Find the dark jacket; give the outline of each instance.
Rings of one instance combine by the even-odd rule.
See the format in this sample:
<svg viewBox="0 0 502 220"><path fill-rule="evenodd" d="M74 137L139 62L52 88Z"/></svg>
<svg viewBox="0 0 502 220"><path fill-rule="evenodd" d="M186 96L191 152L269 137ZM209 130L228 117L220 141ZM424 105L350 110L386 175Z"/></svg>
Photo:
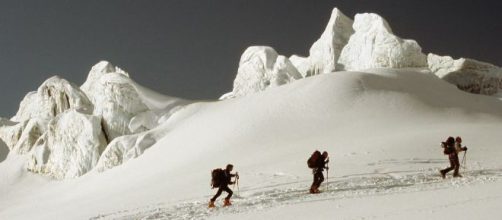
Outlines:
<svg viewBox="0 0 502 220"><path fill-rule="evenodd" d="M447 144L443 142L444 152L444 154L449 156L450 159L457 159L458 161L458 153L462 151L466 151L467 149L467 147L462 147L456 144Z"/></svg>
<svg viewBox="0 0 502 220"><path fill-rule="evenodd" d="M324 169L327 168L326 165L328 162L326 159L321 156L316 162L316 165L314 169L314 172L323 172Z"/></svg>
<svg viewBox="0 0 502 220"><path fill-rule="evenodd" d="M232 185L234 182L231 181L231 178L237 176L234 174L232 174L225 169L224 171L225 177L223 182L222 185Z"/></svg>

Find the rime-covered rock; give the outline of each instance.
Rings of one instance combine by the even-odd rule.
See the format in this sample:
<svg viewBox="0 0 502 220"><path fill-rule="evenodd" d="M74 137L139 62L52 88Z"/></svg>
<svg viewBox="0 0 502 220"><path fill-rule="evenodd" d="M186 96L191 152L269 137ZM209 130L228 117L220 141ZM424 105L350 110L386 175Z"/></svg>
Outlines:
<svg viewBox="0 0 502 220"><path fill-rule="evenodd" d="M299 71L303 78L311 75L311 66L312 68L310 61L308 57L304 57L296 55L293 55L288 58L293 65Z"/></svg>
<svg viewBox="0 0 502 220"><path fill-rule="evenodd" d="M355 31L352 29L353 21L336 8L334 8L329 21L324 31L321 36L311 47L309 51L309 58L311 66L311 76L320 73L328 73L336 70L336 64L342 50L348 42L350 37Z"/></svg>
<svg viewBox="0 0 502 220"><path fill-rule="evenodd" d="M0 162L1 162L6 159L6 158L10 151L10 147L5 143L4 139L3 134L5 134L2 130L13 125L15 125L15 123L10 121L10 120L0 117Z"/></svg>
<svg viewBox="0 0 502 220"><path fill-rule="evenodd" d="M54 117L69 109L75 109L87 113L92 112L92 104L84 93L79 88L79 87L57 76L55 76L46 80L36 91L28 93L22 101L19 109L15 116L10 120L18 122L29 120L33 118L40 118L45 120L49 120Z"/></svg>
<svg viewBox="0 0 502 220"><path fill-rule="evenodd" d="M458 88L467 92L478 94L493 95L498 93L502 88L502 69L494 65L472 59L462 58L456 60L449 56L440 56L433 54L428 54L428 66L431 71L440 78L457 86Z"/></svg>
<svg viewBox="0 0 502 220"><path fill-rule="evenodd" d="M143 154L143 152L157 142L157 141L153 132L148 131L143 133L138 134L128 135L122 136L115 139L111 142L103 153L95 169L101 172L114 167L120 165L129 160L137 157Z"/></svg>
<svg viewBox="0 0 502 220"><path fill-rule="evenodd" d="M265 46L252 46L247 48L241 57L237 75L234 81L234 87L232 93L233 96L238 97L264 90L269 87L282 85L294 80L302 78L301 74L296 69L289 60L289 59L277 53L273 48Z"/></svg>
<svg viewBox="0 0 502 220"><path fill-rule="evenodd" d="M376 14L370 13L363 14L356 14L353 25L355 32L350 38L348 43L343 49L338 61L340 69L351 71L363 70L370 68L394 68L417 67L427 67L426 57L422 52L420 47L416 41L410 40L402 39L394 35L388 23L383 18Z"/></svg>
<svg viewBox="0 0 502 220"><path fill-rule="evenodd" d="M107 141L110 142L115 138L123 135L127 135L133 133L129 128L130 120L137 114L148 110L148 108L142 101L133 85L131 80L128 74L119 68L115 67L110 63L105 61L101 61L92 68L85 83L81 87L94 105L94 110L93 114L97 116L101 116L103 120L102 122L106 135Z"/></svg>
<svg viewBox="0 0 502 220"><path fill-rule="evenodd" d="M293 64L304 77L322 73L327 73L337 71L336 64L338 59L343 48L348 42L350 37L355 31L352 29L353 21L336 8L333 8L329 21L324 31L321 36L311 47L309 51L309 57L302 57L295 55L291 56L290 59Z"/></svg>
<svg viewBox="0 0 502 220"><path fill-rule="evenodd" d="M0 136L9 147L11 151L21 154L25 154L29 152L37 140L45 131L49 121L61 114L69 110L76 110L85 113L91 113L94 107L85 94L75 85L57 76L48 79L35 91L27 94L21 103L18 111L8 124L0 126Z"/></svg>
<svg viewBox="0 0 502 220"><path fill-rule="evenodd" d="M59 179L75 178L84 174L93 168L97 163L101 154L106 146L105 138L101 128L101 122L100 117L84 114L74 110L69 110L59 115L49 122L47 130L37 141L31 153L31 159L26 167L32 172L41 173Z"/></svg>
<svg viewBox="0 0 502 220"><path fill-rule="evenodd" d="M138 114L131 119L129 125L129 130L134 133L141 131L149 130L154 128L158 125L159 115L157 114L153 111L146 111Z"/></svg>
<svg viewBox="0 0 502 220"><path fill-rule="evenodd" d="M46 129L46 125L48 121L42 119L36 118L35 118L21 122L14 122L8 121L8 123L0 124L0 137L4 142L10 149L12 151L19 154L25 154L29 152L32 148L35 143L42 134Z"/></svg>
<svg viewBox="0 0 502 220"><path fill-rule="evenodd" d="M4 143L8 146L11 151L17 143L18 143L21 138L22 133L28 122L29 121L17 122L13 122L9 120L1 118L0 119L0 139L2 139Z"/></svg>

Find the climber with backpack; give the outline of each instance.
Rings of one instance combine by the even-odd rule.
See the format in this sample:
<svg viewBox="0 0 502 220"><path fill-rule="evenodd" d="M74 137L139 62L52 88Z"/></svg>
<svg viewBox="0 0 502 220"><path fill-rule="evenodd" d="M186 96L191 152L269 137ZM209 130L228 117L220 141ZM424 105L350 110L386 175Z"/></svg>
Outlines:
<svg viewBox="0 0 502 220"><path fill-rule="evenodd" d="M329 162L328 154L325 150L321 155L320 151L316 150L311 156L308 160L307 163L309 168L313 169L313 182L310 189L310 193L314 194L316 193L320 193L319 188L321 184L324 180L324 176L323 173L324 169L330 169L326 166Z"/></svg>
<svg viewBox="0 0 502 220"><path fill-rule="evenodd" d="M458 155L461 151L467 151L467 147L462 147L461 144L462 141L460 137L454 138L450 136L447 140L446 142L442 142L443 152L443 153L449 157L450 167L446 168L447 169L440 170L440 174L443 179L446 178L446 174L452 170L454 170L453 178L454 177L462 177L459 173L460 164L459 160Z"/></svg>
<svg viewBox="0 0 502 220"><path fill-rule="evenodd" d="M231 178L234 177L236 178L236 182L238 178L239 180L239 176L237 172L235 174L231 174L232 169L233 171L233 166L232 164L228 164L225 169L224 169L219 168L212 170L211 174L212 178L211 183L212 188L218 188L217 192L211 199L208 206L210 208L214 208L215 206L214 202L215 202L217 198L221 195L223 191L227 192L228 194L224 201L224 205L222 206L228 206L233 205L230 203L230 199L233 193L233 191L227 186L235 183L235 181L231 181Z"/></svg>

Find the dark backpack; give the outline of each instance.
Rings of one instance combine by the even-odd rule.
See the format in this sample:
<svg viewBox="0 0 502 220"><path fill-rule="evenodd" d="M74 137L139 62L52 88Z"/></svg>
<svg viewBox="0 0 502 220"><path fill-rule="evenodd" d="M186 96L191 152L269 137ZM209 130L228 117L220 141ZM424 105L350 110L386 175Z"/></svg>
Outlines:
<svg viewBox="0 0 502 220"><path fill-rule="evenodd" d="M217 188L221 186L224 183L225 179L225 174L223 169L219 168L212 170L211 175L211 187L213 188Z"/></svg>
<svg viewBox="0 0 502 220"><path fill-rule="evenodd" d="M309 158L307 161L307 164L309 168L316 168L317 162L321 157L321 155L320 151L316 150Z"/></svg>
<svg viewBox="0 0 502 220"><path fill-rule="evenodd" d="M446 142L442 142L443 152L446 155L452 154L455 150L456 149L447 143Z"/></svg>

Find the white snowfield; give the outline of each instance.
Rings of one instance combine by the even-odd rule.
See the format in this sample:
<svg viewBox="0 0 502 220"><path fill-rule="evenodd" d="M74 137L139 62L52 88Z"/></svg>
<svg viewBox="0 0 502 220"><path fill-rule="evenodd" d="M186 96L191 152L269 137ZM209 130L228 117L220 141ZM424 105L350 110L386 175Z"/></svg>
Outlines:
<svg viewBox="0 0 502 220"><path fill-rule="evenodd" d="M499 159L502 155L500 131L502 127L502 101L493 97L469 94L425 71L377 69L363 72L339 72L319 75L244 97L217 102L195 103L179 110L161 125L167 130L158 141L141 156L101 173L94 170L79 178L62 181L54 181L26 172L17 154L11 154L0 165L0 175L8 177L0 182L0 219L265 219L269 218L284 219L365 219L448 219L455 216L461 219L497 219L502 213L495 205L502 202L500 186L502 175ZM207 210L207 201L216 192L209 187L210 170L233 162L241 177L232 208L222 208L222 198L217 201L218 209ZM467 167L462 169L463 178L441 179L437 170L447 166L448 161L438 144L450 135L461 135L468 146ZM314 149L329 151L331 158L328 189L322 184L323 193L315 195L308 194L312 176L306 165L306 161Z"/></svg>
<svg viewBox="0 0 502 220"><path fill-rule="evenodd" d="M128 73L104 60L92 67L84 84L79 87L56 76L45 81L36 91L28 93L21 103L18 113L9 120L0 117L0 219L306 219L499 219L502 213L498 207L502 202L501 134L502 126L502 73L500 67L466 58L457 59L429 54L426 58L417 42L397 37L383 18L375 14L356 14L354 22L335 7L323 34L312 46L307 57L293 55L289 59L267 46L250 46L241 57L233 91L222 96L222 101L196 102L163 95L137 84ZM235 190L232 207L222 208L222 197L217 203L218 208L208 210L207 203L215 191L209 188L210 170L233 163L242 178ZM438 170L447 167L449 163L439 144L449 136L462 136L469 150L461 171L465 177L441 179ZM328 182L323 183L320 194L308 194L313 175L305 162L315 149L329 151L331 159Z"/></svg>

